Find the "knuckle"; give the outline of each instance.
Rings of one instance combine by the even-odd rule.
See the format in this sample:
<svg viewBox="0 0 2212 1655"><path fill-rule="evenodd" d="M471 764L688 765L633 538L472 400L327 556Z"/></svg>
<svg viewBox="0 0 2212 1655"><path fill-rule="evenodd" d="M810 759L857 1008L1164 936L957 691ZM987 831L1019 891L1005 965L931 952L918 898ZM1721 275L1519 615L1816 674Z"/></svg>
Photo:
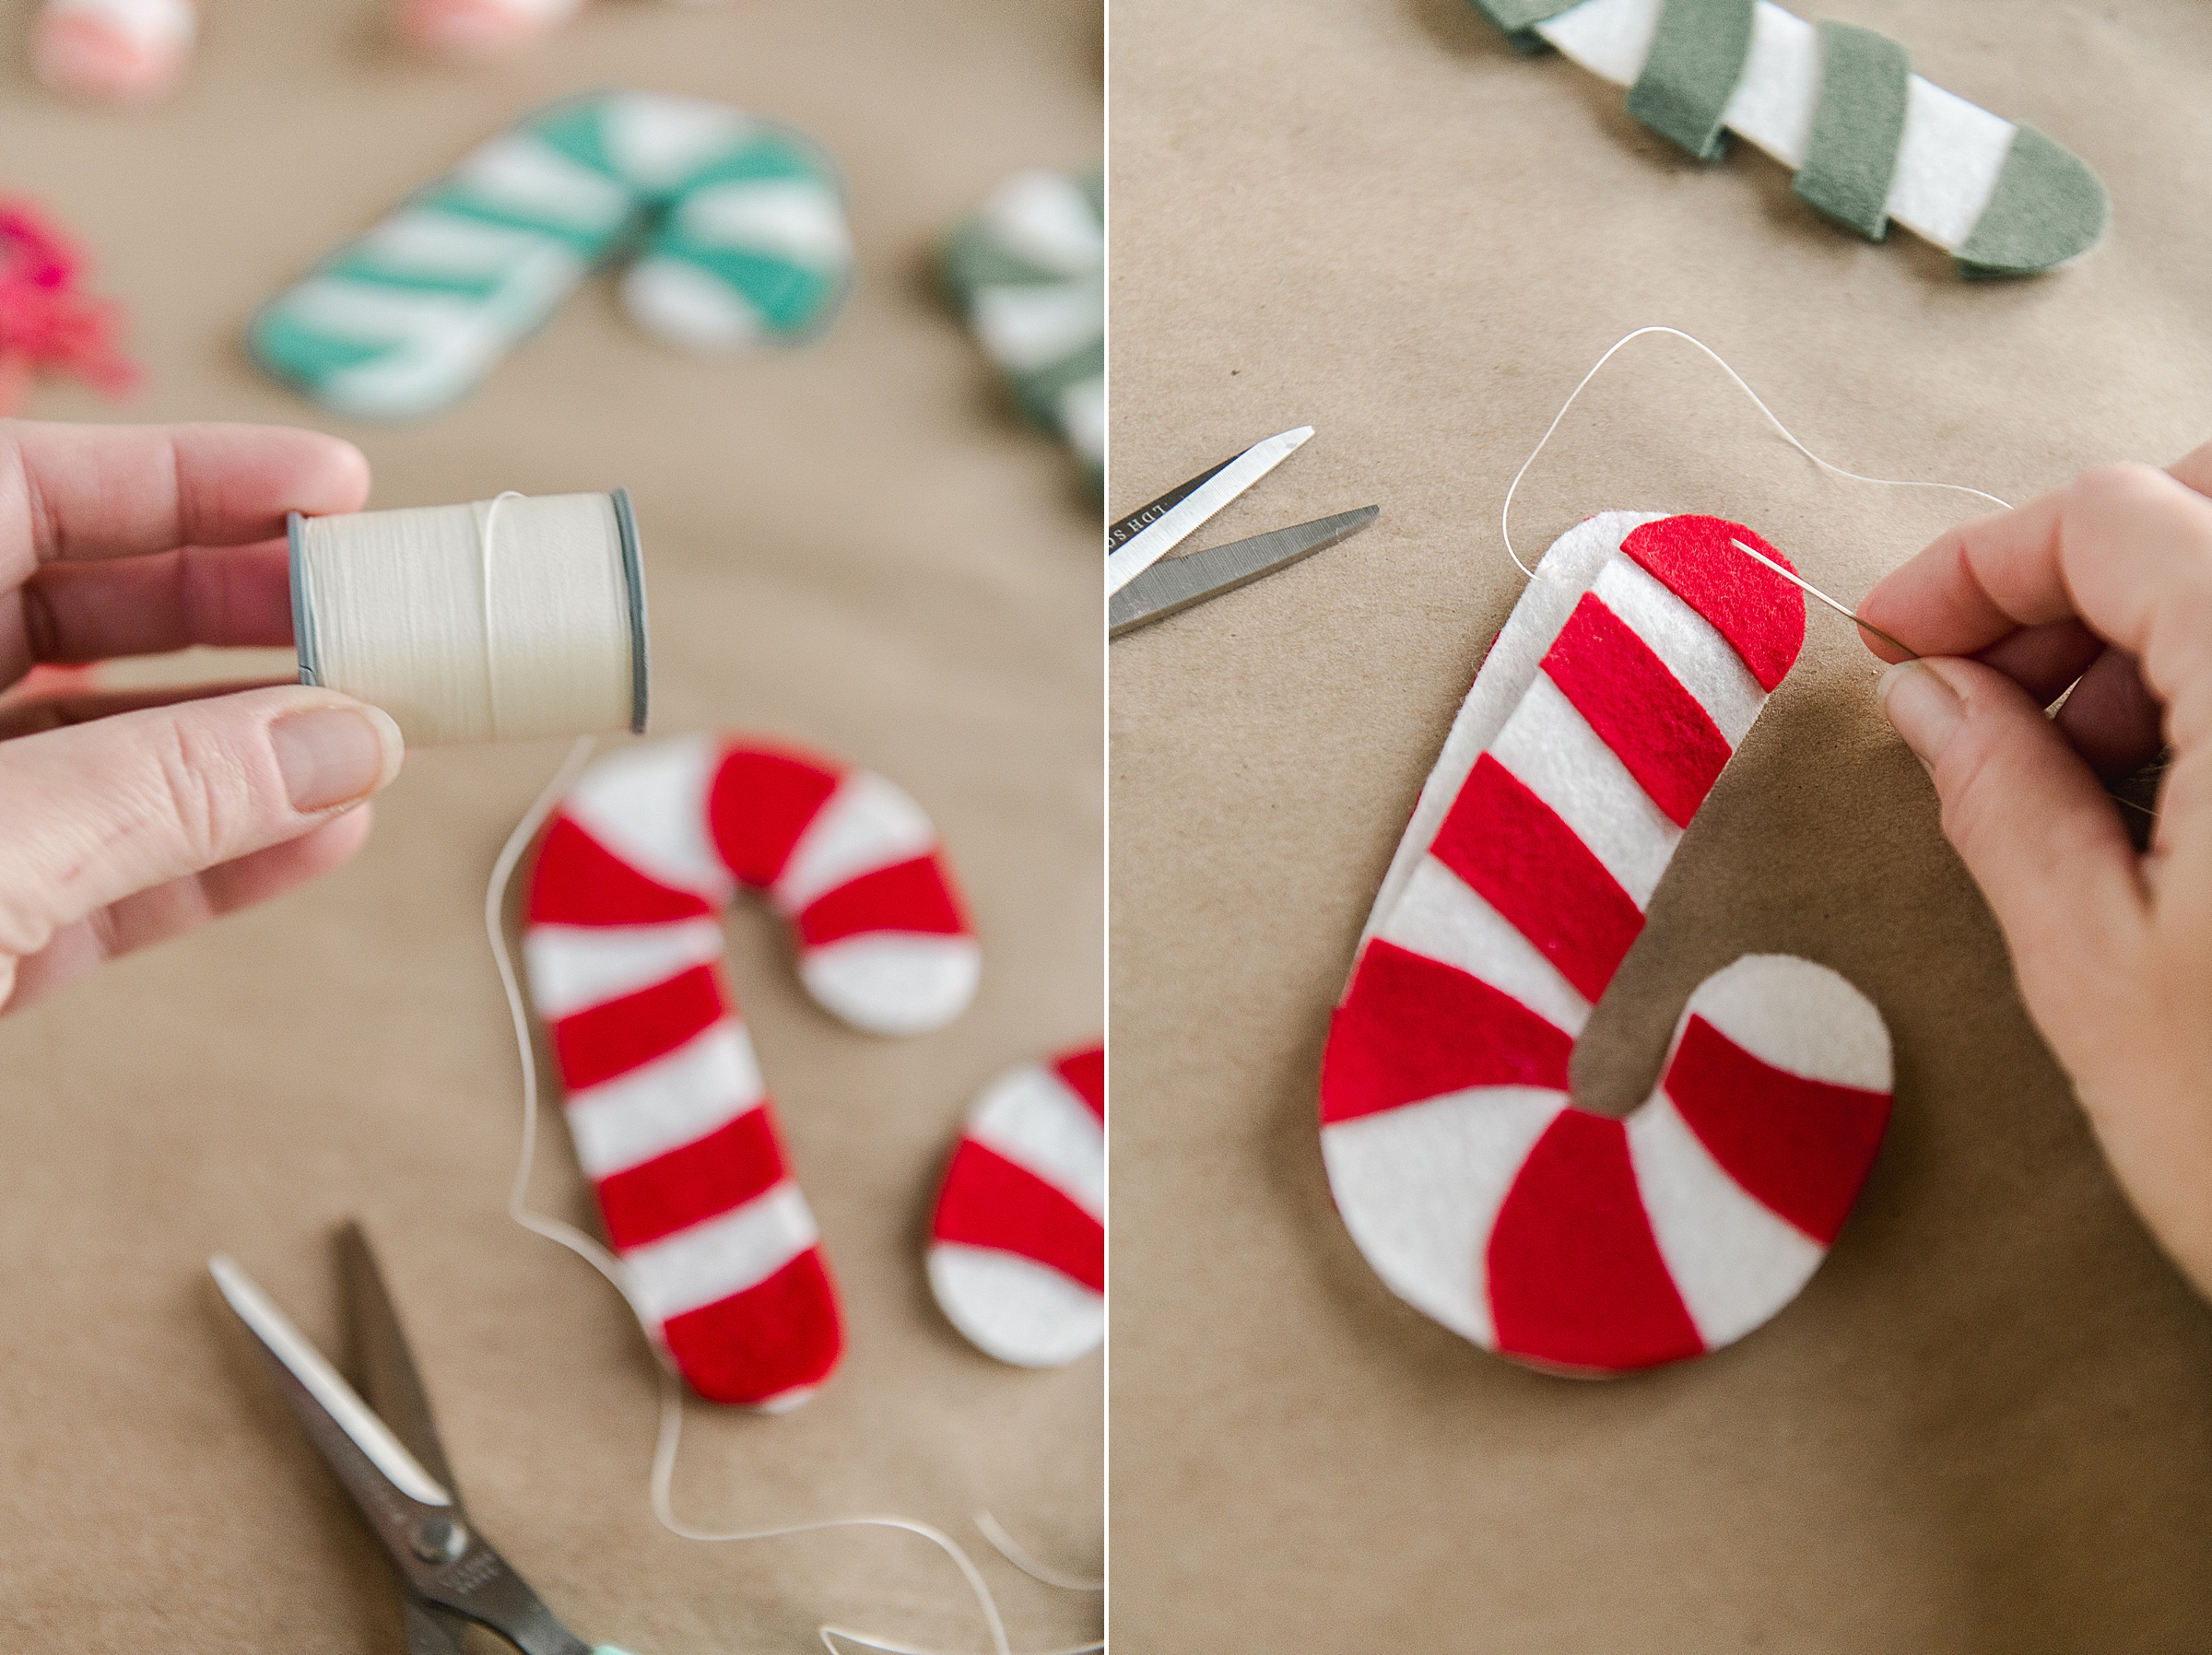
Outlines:
<svg viewBox="0 0 2212 1655"><path fill-rule="evenodd" d="M238 762L225 743L190 719L165 720L151 751L154 807L164 828L173 837L182 856L196 867L221 859L239 837L246 814Z"/></svg>

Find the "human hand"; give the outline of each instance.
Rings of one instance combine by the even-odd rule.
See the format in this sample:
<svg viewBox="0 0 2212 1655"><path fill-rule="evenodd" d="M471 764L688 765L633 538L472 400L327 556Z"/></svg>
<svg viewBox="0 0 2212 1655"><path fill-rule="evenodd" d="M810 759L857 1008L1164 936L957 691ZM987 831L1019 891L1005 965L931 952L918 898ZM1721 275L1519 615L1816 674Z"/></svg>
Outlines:
<svg viewBox="0 0 2212 1655"><path fill-rule="evenodd" d="M2097 468L2026 505L1949 532L1879 583L1860 608L1863 616L1931 659L1889 669L1879 689L1889 720L1928 768L1942 803L1943 827L2005 932L2025 1005L2066 1072L2120 1182L2150 1228L2201 1291L2212 1296L2212 443L2165 471L2126 464ZM2147 852L2139 855L2100 780L2137 769L2171 747ZM2071 682L2075 687L2054 719L2042 711ZM1876 653L1893 662L1900 652L1869 638Z"/></svg>
<svg viewBox="0 0 2212 1655"><path fill-rule="evenodd" d="M398 727L382 711L320 688L211 687L182 691L80 696L0 707L0 1007L22 1004L102 961L283 892L346 861L367 837L370 811L356 806L396 775L404 753ZM285 514L358 511L369 491L367 462L349 443L305 430L227 425L79 427L0 420L0 687L17 683L37 663L85 663L196 645L284 645L292 642Z"/></svg>

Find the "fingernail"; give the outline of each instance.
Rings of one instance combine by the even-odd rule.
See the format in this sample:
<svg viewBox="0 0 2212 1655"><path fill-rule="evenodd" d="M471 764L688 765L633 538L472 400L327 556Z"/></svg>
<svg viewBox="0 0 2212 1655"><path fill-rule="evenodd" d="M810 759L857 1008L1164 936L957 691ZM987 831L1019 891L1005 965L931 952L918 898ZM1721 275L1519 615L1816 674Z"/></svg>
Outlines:
<svg viewBox="0 0 2212 1655"><path fill-rule="evenodd" d="M1923 661L1911 661L1888 667L1877 683L1877 697L1887 716L1910 748L1926 764L1934 764L1965 714L1963 703L1949 685Z"/></svg>
<svg viewBox="0 0 2212 1655"><path fill-rule="evenodd" d="M320 708L289 715L271 725L270 739L289 801L296 811L315 811L356 800L375 790L396 772L405 745L396 723L378 708L361 706Z"/></svg>

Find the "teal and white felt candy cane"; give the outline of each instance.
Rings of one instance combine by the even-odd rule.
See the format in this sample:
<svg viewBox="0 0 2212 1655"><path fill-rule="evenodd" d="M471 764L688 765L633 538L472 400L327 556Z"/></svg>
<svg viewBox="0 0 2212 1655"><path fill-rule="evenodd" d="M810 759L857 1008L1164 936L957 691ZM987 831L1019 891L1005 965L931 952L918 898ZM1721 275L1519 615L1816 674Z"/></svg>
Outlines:
<svg viewBox="0 0 2212 1655"><path fill-rule="evenodd" d="M537 112L489 142L259 311L248 329L252 352L271 371L337 413L384 418L414 417L441 408L469 391L512 346L537 328L596 266L635 251L622 290L629 314L650 332L691 349L726 349L760 341L798 341L825 326L848 288L853 261L840 179L826 156L802 135L709 101L642 93L610 93L566 102Z"/></svg>
<svg viewBox="0 0 2212 1655"><path fill-rule="evenodd" d="M2080 256L2101 238L2110 214L2104 187L2086 163L2036 130L1993 114L1912 73L1906 49L1878 33L1836 22L1809 23L1765 0L1473 0L1480 10L1524 51L1552 46L1587 70L1629 88L1628 111L1643 123L1706 160L1719 158L1730 130L1795 170L1794 194L1828 216L1878 241L1892 219L1948 251L1967 276L2001 276L2040 273Z"/></svg>
<svg viewBox="0 0 2212 1655"><path fill-rule="evenodd" d="M1007 179L950 238L944 254L945 275L984 348L1003 372L1028 417L1067 441L1096 482L1102 472L1105 433L1102 175L1095 170L1073 175L1036 170Z"/></svg>

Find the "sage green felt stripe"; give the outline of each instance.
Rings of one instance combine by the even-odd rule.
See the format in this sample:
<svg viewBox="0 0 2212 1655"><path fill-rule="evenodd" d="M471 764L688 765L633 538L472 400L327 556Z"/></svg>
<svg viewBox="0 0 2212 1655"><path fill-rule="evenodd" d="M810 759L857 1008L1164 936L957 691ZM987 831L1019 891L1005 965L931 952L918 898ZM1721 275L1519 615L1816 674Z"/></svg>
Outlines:
<svg viewBox="0 0 2212 1655"><path fill-rule="evenodd" d="M1967 241L1953 255L1969 277L2000 277L2041 272L2086 252L2104 233L2110 205L2100 180L2082 160L2032 127L2018 125L1991 200Z"/></svg>
<svg viewBox="0 0 2212 1655"><path fill-rule="evenodd" d="M1548 44L1535 30L1534 26L1572 8L1582 0L1470 0L1477 9L1505 34L1509 43L1523 53L1535 54L1548 49Z"/></svg>
<svg viewBox="0 0 2212 1655"><path fill-rule="evenodd" d="M1900 44L1871 30L1830 20L1818 23L1822 57L1821 87L1805 162L1794 178L1793 193L1820 211L1877 242L1887 236L1886 203L1901 144L1911 72L1909 54Z"/></svg>
<svg viewBox="0 0 2212 1655"><path fill-rule="evenodd" d="M1703 159L1717 160L1725 149L1721 118L1740 77L1749 50L1755 0L1665 0L1651 53L1628 98L1627 109L1635 119Z"/></svg>

